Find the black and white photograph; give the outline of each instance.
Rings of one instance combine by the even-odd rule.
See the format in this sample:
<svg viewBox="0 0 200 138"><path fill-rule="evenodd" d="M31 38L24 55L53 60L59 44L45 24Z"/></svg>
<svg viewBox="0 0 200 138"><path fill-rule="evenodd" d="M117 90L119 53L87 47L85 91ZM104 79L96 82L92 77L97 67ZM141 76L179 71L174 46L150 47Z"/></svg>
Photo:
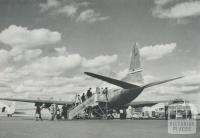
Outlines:
<svg viewBox="0 0 200 138"><path fill-rule="evenodd" d="M162 138L200 138L200 0L0 0L0 138Z"/></svg>

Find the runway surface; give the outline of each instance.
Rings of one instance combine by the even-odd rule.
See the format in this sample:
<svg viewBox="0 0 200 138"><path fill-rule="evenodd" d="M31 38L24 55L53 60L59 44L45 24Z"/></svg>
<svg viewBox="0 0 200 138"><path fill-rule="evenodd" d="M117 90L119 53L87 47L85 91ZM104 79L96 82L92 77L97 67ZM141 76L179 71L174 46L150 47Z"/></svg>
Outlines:
<svg viewBox="0 0 200 138"><path fill-rule="evenodd" d="M4 117L0 117L0 138L65 138L122 138L200 138L200 120L197 121L197 133L190 135L180 135L168 134L167 125L167 120L85 120L63 121L50 121L46 120L42 121L35 121L34 118L26 117L16 117L10 118Z"/></svg>

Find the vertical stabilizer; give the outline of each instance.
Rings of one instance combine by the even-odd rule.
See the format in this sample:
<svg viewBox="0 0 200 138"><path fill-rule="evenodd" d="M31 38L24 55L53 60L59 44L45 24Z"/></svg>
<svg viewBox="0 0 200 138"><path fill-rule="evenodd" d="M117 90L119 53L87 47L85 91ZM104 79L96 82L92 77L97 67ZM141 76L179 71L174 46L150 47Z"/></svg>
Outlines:
<svg viewBox="0 0 200 138"><path fill-rule="evenodd" d="M132 49L131 61L129 71L125 78L123 80L127 82L132 83L143 84L142 70L141 66L140 57L139 47L138 43L135 43L135 44Z"/></svg>

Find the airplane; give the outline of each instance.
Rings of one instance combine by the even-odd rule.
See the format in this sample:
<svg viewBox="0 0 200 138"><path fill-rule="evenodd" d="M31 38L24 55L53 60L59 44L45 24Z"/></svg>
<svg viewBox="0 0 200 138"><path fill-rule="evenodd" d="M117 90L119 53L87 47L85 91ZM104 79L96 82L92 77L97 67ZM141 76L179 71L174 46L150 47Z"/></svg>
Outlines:
<svg viewBox="0 0 200 138"><path fill-rule="evenodd" d="M106 82L117 86L122 88L114 89L110 89L107 94L108 104L108 109L118 109L116 110L123 109L125 112L125 109L129 106L136 107L151 106L160 102L166 102L166 100L164 101L144 101L134 102L135 99L141 94L144 89L161 84L176 80L182 78L183 76L160 81L153 82L146 84L144 84L142 74L142 70L140 60L140 54L138 46L140 46L136 43L133 47L132 51L131 62L128 74L121 80L119 80L109 77L93 73L89 72L84 72L85 74L95 78Z"/></svg>
<svg viewBox="0 0 200 138"><path fill-rule="evenodd" d="M121 109L125 110L129 105L134 106L141 107L139 106L153 105L160 102L161 101L151 101L131 102L135 99L141 94L144 89L157 85L171 81L182 78L183 77L178 77L161 81L154 82L146 84L143 84L142 70L140 60L140 55L139 51L138 44L134 44L132 51L131 62L129 70L129 73L121 80L119 80L101 75L89 72L84 72L85 74L90 76L120 87L122 88L117 89L112 89L108 91L107 98L108 99L106 103L107 107L107 109L111 109L110 111L115 108L118 112ZM35 103L36 108L37 107L50 109L51 106L54 105L55 109L52 115L52 120L55 118L56 114L57 106L59 105L63 105L63 106L67 105L71 106L75 103L72 101L59 101L51 99L47 100L37 99L30 99L10 98L0 98L0 100L14 101L23 102ZM97 110L94 112L99 112L103 110L104 114L105 113L105 109L101 108L101 109L97 111Z"/></svg>

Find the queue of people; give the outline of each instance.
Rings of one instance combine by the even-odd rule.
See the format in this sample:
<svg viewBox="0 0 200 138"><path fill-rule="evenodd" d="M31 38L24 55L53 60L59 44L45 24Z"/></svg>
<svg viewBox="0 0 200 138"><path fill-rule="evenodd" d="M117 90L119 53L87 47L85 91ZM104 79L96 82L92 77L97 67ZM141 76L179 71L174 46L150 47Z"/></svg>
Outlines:
<svg viewBox="0 0 200 138"><path fill-rule="evenodd" d="M51 120L55 120L53 119L56 118L58 120L62 118L63 116L65 120L66 118L67 120L67 117L69 109L79 105L80 104L84 102L88 99L93 96L92 90L93 89L89 88L86 93L86 94L84 93L80 96L78 93L75 97L75 101L73 105L63 105L62 108L58 108L58 106L53 104L49 107L49 110L51 114ZM99 95L105 95L107 101L108 99L108 89L107 87L103 89L102 87L101 90L98 86L96 89L96 92L95 101L99 101L97 100ZM36 106L36 110L35 114L36 118L36 121L41 120L42 120L41 111L43 107L44 106L38 105L34 105Z"/></svg>
<svg viewBox="0 0 200 138"><path fill-rule="evenodd" d="M86 93L87 94L84 93L80 96L78 93L75 97L75 106L77 106L85 101L85 100L90 98L93 94L91 90L91 88L89 88Z"/></svg>

